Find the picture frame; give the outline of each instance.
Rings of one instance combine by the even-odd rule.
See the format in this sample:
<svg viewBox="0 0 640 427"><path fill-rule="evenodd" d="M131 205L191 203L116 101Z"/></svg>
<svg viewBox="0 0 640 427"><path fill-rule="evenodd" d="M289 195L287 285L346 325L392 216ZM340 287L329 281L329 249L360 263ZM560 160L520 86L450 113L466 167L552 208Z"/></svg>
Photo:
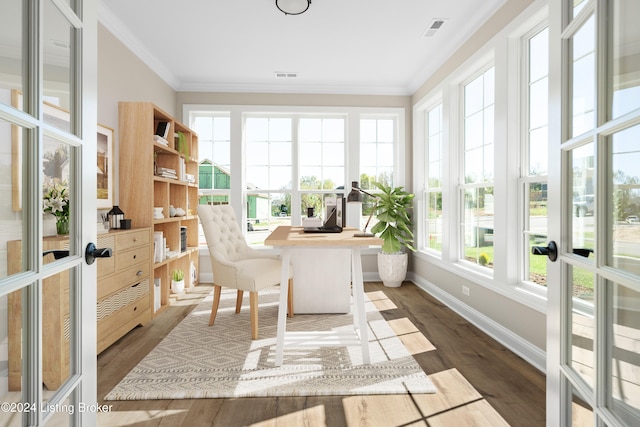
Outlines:
<svg viewBox="0 0 640 427"><path fill-rule="evenodd" d="M97 174L96 205L97 209L110 209L113 204L113 151L114 129L98 124L96 138L97 160ZM21 212L22 202L22 129L16 125L12 125L11 131L12 161L12 210ZM66 132L70 132L70 116L69 112L53 104L45 102L43 106L43 118L46 123ZM16 108L22 110L22 93L17 90L11 90L11 105ZM57 143L51 138L45 137L45 151L48 145Z"/></svg>
<svg viewBox="0 0 640 427"><path fill-rule="evenodd" d="M109 209L113 207L113 150L114 130L106 126L98 124L97 129L96 147L97 155L97 200L96 205L97 209Z"/></svg>

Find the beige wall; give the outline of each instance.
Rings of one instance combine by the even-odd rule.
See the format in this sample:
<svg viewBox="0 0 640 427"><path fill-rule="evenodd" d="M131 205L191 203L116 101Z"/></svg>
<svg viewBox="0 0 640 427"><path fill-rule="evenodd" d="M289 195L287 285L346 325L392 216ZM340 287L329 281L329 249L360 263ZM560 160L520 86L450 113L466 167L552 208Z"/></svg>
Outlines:
<svg viewBox="0 0 640 427"><path fill-rule="evenodd" d="M174 90L137 57L103 26L99 24L98 41L98 122L115 130L114 145L114 174L118 177L118 101L151 101L172 115L175 115L176 95ZM114 204L118 204L119 184L117 178L114 183Z"/></svg>
<svg viewBox="0 0 640 427"><path fill-rule="evenodd" d="M434 262L414 256L410 268L418 282L428 283L459 301L464 309L469 308L522 338L537 348L544 350L546 346L546 315L538 311L493 291L489 287L475 283ZM417 104L468 59L492 39L500 31L533 3L533 0L508 0L506 4L456 52L413 94L412 103ZM462 285L470 288L470 296L462 295ZM496 282L495 287L508 286Z"/></svg>

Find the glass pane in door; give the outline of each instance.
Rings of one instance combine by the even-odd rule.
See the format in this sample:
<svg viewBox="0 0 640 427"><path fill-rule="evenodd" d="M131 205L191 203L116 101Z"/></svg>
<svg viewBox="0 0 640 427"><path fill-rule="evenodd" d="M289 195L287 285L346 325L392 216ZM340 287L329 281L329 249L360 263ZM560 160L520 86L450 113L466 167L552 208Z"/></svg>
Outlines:
<svg viewBox="0 0 640 427"><path fill-rule="evenodd" d="M617 133L610 137L609 150L611 165L609 188L609 193L612 200L608 205L610 209L610 233L612 242L612 256L607 265L640 275L640 169L638 165L640 165L640 125L637 125Z"/></svg>
<svg viewBox="0 0 640 427"><path fill-rule="evenodd" d="M637 77L638 69L638 46L640 42L640 33L637 29L638 25L638 16L640 16L640 3L636 0L618 0L611 3L613 19L613 53L613 77L611 81L612 87L610 91L612 95L611 116L616 118L640 107L640 81Z"/></svg>
<svg viewBox="0 0 640 427"><path fill-rule="evenodd" d="M595 425L594 421L594 417L593 410L587 402L583 399L578 396L575 390L572 394L571 413L571 427L591 427Z"/></svg>
<svg viewBox="0 0 640 427"><path fill-rule="evenodd" d="M9 294L0 295L0 402L3 406L0 412L0 425L14 427L23 426L22 418L25 411L38 410L27 403L22 384L22 362L21 355L22 351L21 344L24 340L22 318L21 313L22 291L16 291Z"/></svg>
<svg viewBox="0 0 640 427"><path fill-rule="evenodd" d="M58 236L68 242L68 235L72 230L70 225L73 220L73 201L76 189L71 186L74 160L74 148L68 144L45 134L44 138L43 159L43 199L42 204L43 208L43 236ZM55 248L59 250L65 249L69 251L68 243L66 248ZM62 256L64 252L57 252L57 255Z"/></svg>
<svg viewBox="0 0 640 427"><path fill-rule="evenodd" d="M595 189L595 170L594 143L589 143L571 151L571 163L570 167L572 171L571 181L572 195L572 229L573 235L572 246L574 250L579 249L593 250L595 247L595 225L594 217L596 200L594 195Z"/></svg>
<svg viewBox="0 0 640 427"><path fill-rule="evenodd" d="M0 49L0 86L0 102L13 106L22 110L22 104L17 105L9 95L14 91L22 95L23 89L23 74L24 70L23 63L23 0L3 0L2 5L2 12L0 15L0 26L2 37L2 49Z"/></svg>
<svg viewBox="0 0 640 427"><path fill-rule="evenodd" d="M640 301L640 290L631 288L615 283L609 282L613 289L613 324L609 334L611 338L611 388L614 401L614 408L618 405L640 411L640 314L637 301Z"/></svg>
<svg viewBox="0 0 640 427"><path fill-rule="evenodd" d="M43 73L43 80L44 98L47 103L55 106L69 113L71 107L72 69L72 62L73 36L73 27L53 2L49 0L44 3L44 8ZM69 120L63 121L54 121L50 123L62 130L70 131Z"/></svg>
<svg viewBox="0 0 640 427"><path fill-rule="evenodd" d="M572 110L571 135L574 137L582 134L594 128L595 88L595 20L593 15L576 33L571 40L572 57L571 68L571 112Z"/></svg>
<svg viewBox="0 0 640 427"><path fill-rule="evenodd" d="M28 175L24 165L24 155L28 140L32 132L22 127L4 120L0 119L0 133L2 140L12 142L8 144L1 144L0 163L0 173L7 178L8 184L1 187L0 194L5 202L0 209L0 220L4 225L0 240L7 251L0 251L0 277L5 277L25 271L29 268L19 255L21 246L25 231L23 217L25 213L22 208L27 194L23 189L23 185Z"/></svg>
<svg viewBox="0 0 640 427"><path fill-rule="evenodd" d="M570 329L569 336L570 348L569 361L570 365L590 387L594 387L595 375L594 365L595 361L594 349L595 345L594 294L594 278L593 273L575 266L570 268L570 276L572 289Z"/></svg>

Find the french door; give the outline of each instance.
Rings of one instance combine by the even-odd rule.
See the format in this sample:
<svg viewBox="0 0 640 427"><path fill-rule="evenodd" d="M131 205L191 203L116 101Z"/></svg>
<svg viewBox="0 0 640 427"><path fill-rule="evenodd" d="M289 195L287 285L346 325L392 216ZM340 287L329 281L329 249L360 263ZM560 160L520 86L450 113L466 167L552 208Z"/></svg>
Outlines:
<svg viewBox="0 0 640 427"><path fill-rule="evenodd" d="M96 193L97 171L96 150L97 24L95 0L2 0L0 11L0 212L0 426L96 425L96 270L85 262L85 247L96 238Z"/></svg>
<svg viewBox="0 0 640 427"><path fill-rule="evenodd" d="M550 80L549 234L559 243L557 260L548 264L549 300L547 354L547 426L591 425L602 426L640 425L640 220L640 58L640 3L636 0L556 0L550 2L550 44L552 69Z"/></svg>

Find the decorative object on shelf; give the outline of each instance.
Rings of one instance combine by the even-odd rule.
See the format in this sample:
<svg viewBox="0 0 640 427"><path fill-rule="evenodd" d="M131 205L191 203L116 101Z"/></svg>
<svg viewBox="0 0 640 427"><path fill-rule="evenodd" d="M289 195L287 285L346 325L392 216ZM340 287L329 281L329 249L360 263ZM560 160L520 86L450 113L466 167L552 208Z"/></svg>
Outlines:
<svg viewBox="0 0 640 427"><path fill-rule="evenodd" d="M311 0L276 0L275 3L277 8L286 15L299 15L305 12L309 7L311 3Z"/></svg>
<svg viewBox="0 0 640 427"><path fill-rule="evenodd" d="M124 229L131 229L131 219L122 219L120 225L122 226L119 228Z"/></svg>
<svg viewBox="0 0 640 427"><path fill-rule="evenodd" d="M400 287L406 276L408 261L408 254L402 251L403 247L415 252L413 244L413 224L407 211L413 207L414 194L404 191L403 187L392 187L376 182L372 183L382 192L372 195L359 188L358 181L353 181L352 190L348 197L348 201L357 202L362 200L361 193L365 194L376 199L376 203L365 226L365 232L371 218L375 212L378 223L373 226L371 232L383 239L382 252L378 253L378 272L385 286L392 287Z"/></svg>
<svg viewBox="0 0 640 427"><path fill-rule="evenodd" d="M45 213L50 213L56 217L56 226L57 234L62 235L69 234L69 189L67 183L59 183L54 180L45 183L45 187L43 193L43 209Z"/></svg>
<svg viewBox="0 0 640 427"><path fill-rule="evenodd" d="M116 205L108 212L108 216L111 230L112 229L120 229L121 227L121 222L124 218L124 212L119 208L120 207Z"/></svg>
<svg viewBox="0 0 640 427"><path fill-rule="evenodd" d="M176 269L172 271L172 276L171 289L173 294L179 294L183 292L185 284L184 279L184 271L181 269Z"/></svg>
<svg viewBox="0 0 640 427"><path fill-rule="evenodd" d="M186 139L185 135L182 131L178 131L176 134L176 142L177 146L176 147L177 151L183 155L186 161L190 160L189 152L189 148Z"/></svg>
<svg viewBox="0 0 640 427"><path fill-rule="evenodd" d="M153 218L156 219L163 219L164 217L163 211L163 207L154 207L153 210Z"/></svg>

